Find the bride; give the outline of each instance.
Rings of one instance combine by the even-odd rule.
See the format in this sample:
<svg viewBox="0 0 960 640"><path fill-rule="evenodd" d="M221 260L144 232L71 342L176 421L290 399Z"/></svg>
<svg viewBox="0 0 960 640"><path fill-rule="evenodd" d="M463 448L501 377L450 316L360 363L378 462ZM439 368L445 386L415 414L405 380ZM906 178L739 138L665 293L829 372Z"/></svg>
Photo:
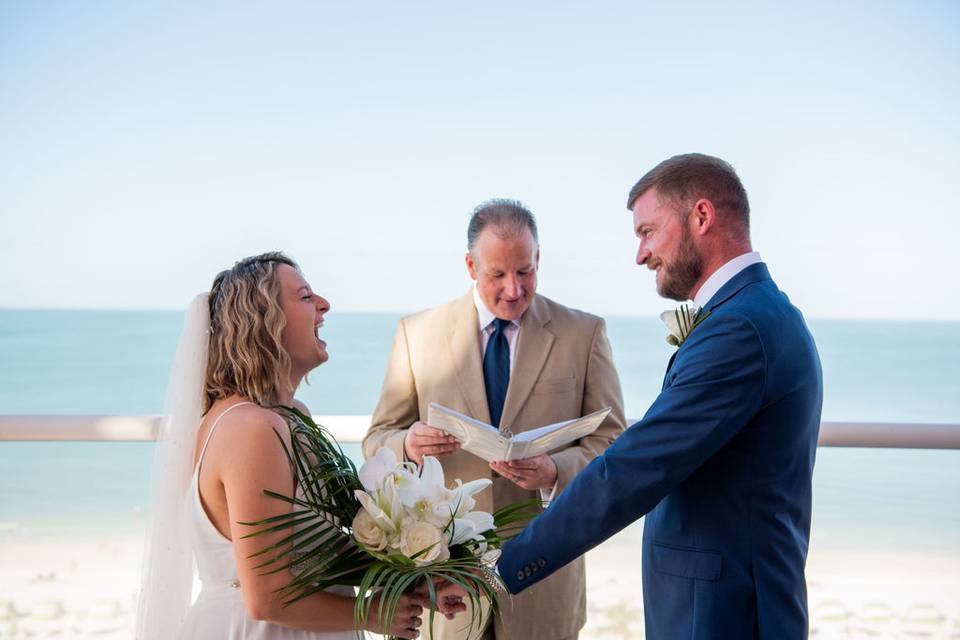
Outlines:
<svg viewBox="0 0 960 640"><path fill-rule="evenodd" d="M275 593L292 579L289 570L266 576L250 555L283 539L284 531L244 540L250 529L237 523L259 521L282 513L291 506L263 494L267 489L289 496L295 490L293 473L276 434L290 444L287 423L270 406L294 406L309 415L309 411L293 394L307 373L327 360L326 343L317 336L330 303L312 291L293 261L280 252L246 258L216 276L209 295L199 295L189 310L173 367L154 471L154 522L148 540L137 625L137 638L347 640L357 637L352 586L319 592L285 607ZM404 638L417 638L424 597L408 594L403 599L389 629L382 626L374 602L365 629ZM197 561L200 593L190 604L194 579L191 555Z"/></svg>

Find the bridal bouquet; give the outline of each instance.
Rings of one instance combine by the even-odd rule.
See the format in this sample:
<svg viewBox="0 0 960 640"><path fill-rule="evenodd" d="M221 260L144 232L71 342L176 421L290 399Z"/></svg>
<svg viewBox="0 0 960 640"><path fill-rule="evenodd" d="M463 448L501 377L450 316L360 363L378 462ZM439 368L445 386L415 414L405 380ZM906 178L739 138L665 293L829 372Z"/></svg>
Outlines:
<svg viewBox="0 0 960 640"><path fill-rule="evenodd" d="M457 557L479 559L485 565L494 565L499 555L499 548L491 547L488 540L495 541L495 518L490 513L473 510L475 502L471 496L493 484L489 479L477 480L464 484L458 479L448 488L445 483L443 470L436 458L425 455L422 468L410 462L399 463L392 449L382 448L360 468L359 478L365 490L355 490L355 495L362 506L353 520L353 537L371 556L387 558L397 554L421 567L452 559L454 550Z"/></svg>
<svg viewBox="0 0 960 640"><path fill-rule="evenodd" d="M490 486L491 480L446 483L440 462L426 455L422 466L398 460L391 449L382 448L358 470L329 433L309 417L293 408L278 408L290 428L291 446L281 442L294 471L298 489L292 497L265 490L266 494L293 505L292 512L257 522L241 523L259 528L246 538L278 531L288 532L281 541L256 553L265 559L257 568L272 572L292 570L295 578L279 592L287 604L334 585L358 586L355 614L358 622L366 622L372 600L365 596L372 591L380 591L378 617L389 622L402 595L414 587L425 586L432 606L436 603L435 582L445 580L463 587L478 612L480 595L486 596L494 607L501 582L493 567L499 555L499 548L520 523L533 515L533 502L515 503L492 514L475 510L474 494Z"/></svg>

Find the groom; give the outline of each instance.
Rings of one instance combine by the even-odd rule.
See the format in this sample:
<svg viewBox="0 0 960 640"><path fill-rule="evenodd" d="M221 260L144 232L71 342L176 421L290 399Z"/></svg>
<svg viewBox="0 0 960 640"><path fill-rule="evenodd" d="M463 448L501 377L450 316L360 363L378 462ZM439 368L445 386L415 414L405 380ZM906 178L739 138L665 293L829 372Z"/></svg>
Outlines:
<svg viewBox="0 0 960 640"><path fill-rule="evenodd" d="M630 427L572 481L547 510L504 547L498 568L511 593L523 591L646 514L643 539L643 591L647 640L737 638L806 639L807 611L804 571L811 517L811 483L822 402L822 377L817 350L801 314L775 284L749 240L749 207L745 190L732 167L720 159L696 153L669 158L645 175L631 190L628 202L639 243L637 263L655 271L659 295L680 301L692 298L695 306L702 307L701 322L687 335L677 335L679 346L668 365L661 393L640 421Z"/></svg>

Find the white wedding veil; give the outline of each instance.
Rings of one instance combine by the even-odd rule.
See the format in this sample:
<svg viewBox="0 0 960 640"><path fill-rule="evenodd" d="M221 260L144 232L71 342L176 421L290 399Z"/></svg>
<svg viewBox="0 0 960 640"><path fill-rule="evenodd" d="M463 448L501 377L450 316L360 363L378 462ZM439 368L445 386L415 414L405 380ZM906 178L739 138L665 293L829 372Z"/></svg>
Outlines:
<svg viewBox="0 0 960 640"><path fill-rule="evenodd" d="M193 580L193 562L185 509L185 500L192 476L196 435L202 416L204 380L209 342L209 294L200 294L192 301L186 312L183 328L170 373L164 409L157 440L152 477L151 519L146 538L135 637L139 640L169 639L177 633L191 603Z"/></svg>

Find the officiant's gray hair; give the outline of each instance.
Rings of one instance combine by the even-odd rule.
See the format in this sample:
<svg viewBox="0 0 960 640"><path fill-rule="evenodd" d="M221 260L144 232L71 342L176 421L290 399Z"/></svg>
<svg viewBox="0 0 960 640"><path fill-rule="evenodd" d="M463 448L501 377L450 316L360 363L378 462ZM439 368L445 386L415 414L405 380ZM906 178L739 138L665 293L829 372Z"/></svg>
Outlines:
<svg viewBox="0 0 960 640"><path fill-rule="evenodd" d="M281 342L281 336L286 320L279 301L281 286L276 272L279 265L285 264L299 271L297 263L281 252L271 252L241 259L231 268L220 272L214 280L209 297L211 327L204 390L204 414L217 400L236 394L247 397L263 407L278 404L280 394L290 387L290 359Z"/></svg>
<svg viewBox="0 0 960 640"><path fill-rule="evenodd" d="M534 215L527 207L517 200L505 199L491 199L480 204L473 211L467 230L468 250L473 256L476 242L482 231L489 226L500 239L513 239L519 236L525 228L530 230L535 242L539 244L537 227Z"/></svg>

